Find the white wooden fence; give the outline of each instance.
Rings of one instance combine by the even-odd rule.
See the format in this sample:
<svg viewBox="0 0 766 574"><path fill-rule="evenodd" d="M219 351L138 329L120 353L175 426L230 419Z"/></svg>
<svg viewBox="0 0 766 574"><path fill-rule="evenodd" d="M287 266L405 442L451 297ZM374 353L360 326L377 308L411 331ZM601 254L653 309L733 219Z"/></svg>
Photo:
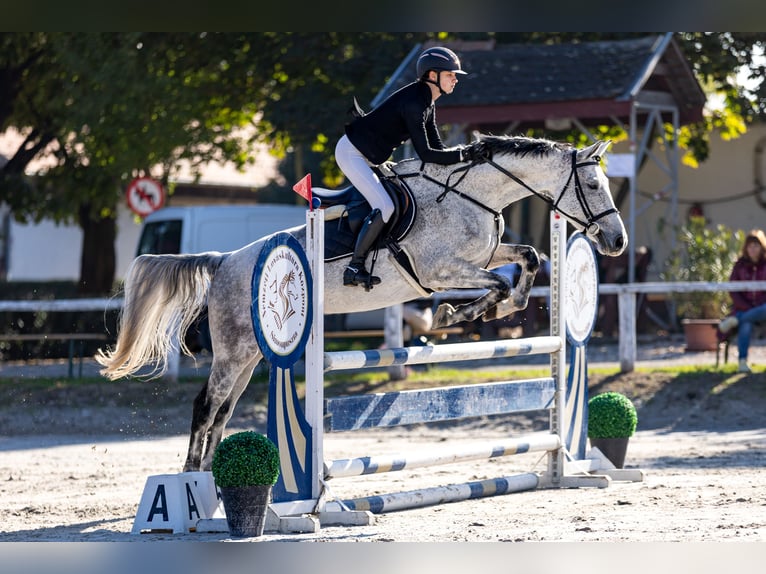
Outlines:
<svg viewBox="0 0 766 574"><path fill-rule="evenodd" d="M636 324L636 297L637 293L652 294L667 294L674 293L732 291L766 291L766 281L739 281L735 282L650 282L626 284L604 284L599 286L599 294L616 294L618 298L619 328L619 354L621 372L630 372L634 370L637 353Z"/></svg>
<svg viewBox="0 0 766 574"><path fill-rule="evenodd" d="M622 373L634 371L637 353L636 320L636 295L640 293L647 294L666 294L686 292L747 291L766 291L766 281L740 281L736 282L649 282L626 284L600 284L599 295L618 295L619 329L619 360ZM0 312L71 311L97 311L116 310L122 307L123 299L116 298L91 299L0 301ZM431 297L439 299L461 298L466 299L484 292L480 290L462 290L442 293ZM169 361L168 378L178 378L178 354ZM530 297L543 297L549 295L549 287L539 286L532 289ZM395 323L401 329L401 321L386 321L389 325Z"/></svg>

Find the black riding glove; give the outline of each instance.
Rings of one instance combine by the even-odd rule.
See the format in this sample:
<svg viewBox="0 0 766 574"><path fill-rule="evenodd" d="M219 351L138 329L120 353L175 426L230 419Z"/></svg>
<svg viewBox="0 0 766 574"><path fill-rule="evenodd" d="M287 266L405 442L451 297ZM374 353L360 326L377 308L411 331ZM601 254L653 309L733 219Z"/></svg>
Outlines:
<svg viewBox="0 0 766 574"><path fill-rule="evenodd" d="M479 163L483 163L492 159L492 155L490 149L482 142L475 142L462 149L462 156L464 161L468 161L475 164Z"/></svg>

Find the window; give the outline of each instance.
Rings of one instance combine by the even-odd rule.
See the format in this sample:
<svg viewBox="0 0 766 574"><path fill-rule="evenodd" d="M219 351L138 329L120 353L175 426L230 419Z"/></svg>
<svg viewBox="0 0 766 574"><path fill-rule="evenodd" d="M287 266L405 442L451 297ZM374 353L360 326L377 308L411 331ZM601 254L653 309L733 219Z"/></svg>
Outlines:
<svg viewBox="0 0 766 574"><path fill-rule="evenodd" d="M181 240L182 220L166 220L162 221L149 223L145 225L140 238L137 251L137 255L148 254L163 254L168 253L175 254L180 252Z"/></svg>

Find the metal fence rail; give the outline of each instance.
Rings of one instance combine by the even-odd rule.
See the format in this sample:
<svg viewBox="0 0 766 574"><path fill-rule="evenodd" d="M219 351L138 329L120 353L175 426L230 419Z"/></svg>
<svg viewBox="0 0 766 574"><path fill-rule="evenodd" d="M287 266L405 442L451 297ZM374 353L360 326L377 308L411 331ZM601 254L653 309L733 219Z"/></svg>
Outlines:
<svg viewBox="0 0 766 574"><path fill-rule="evenodd" d="M85 298L81 299L41 300L6 300L0 301L0 312L27 312L50 311L97 311L118 310L122 308L123 302L122 298Z"/></svg>

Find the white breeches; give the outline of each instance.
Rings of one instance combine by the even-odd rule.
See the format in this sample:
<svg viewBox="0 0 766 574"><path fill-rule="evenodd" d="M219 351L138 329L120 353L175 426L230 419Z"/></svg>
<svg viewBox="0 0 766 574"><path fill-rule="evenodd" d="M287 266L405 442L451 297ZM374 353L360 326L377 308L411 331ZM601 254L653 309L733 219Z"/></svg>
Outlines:
<svg viewBox="0 0 766 574"><path fill-rule="evenodd" d="M384 221L388 221L394 211L394 205L375 172L366 158L350 141L347 136L343 135L336 144L335 153L336 162L346 177L360 192L371 206L380 210Z"/></svg>

